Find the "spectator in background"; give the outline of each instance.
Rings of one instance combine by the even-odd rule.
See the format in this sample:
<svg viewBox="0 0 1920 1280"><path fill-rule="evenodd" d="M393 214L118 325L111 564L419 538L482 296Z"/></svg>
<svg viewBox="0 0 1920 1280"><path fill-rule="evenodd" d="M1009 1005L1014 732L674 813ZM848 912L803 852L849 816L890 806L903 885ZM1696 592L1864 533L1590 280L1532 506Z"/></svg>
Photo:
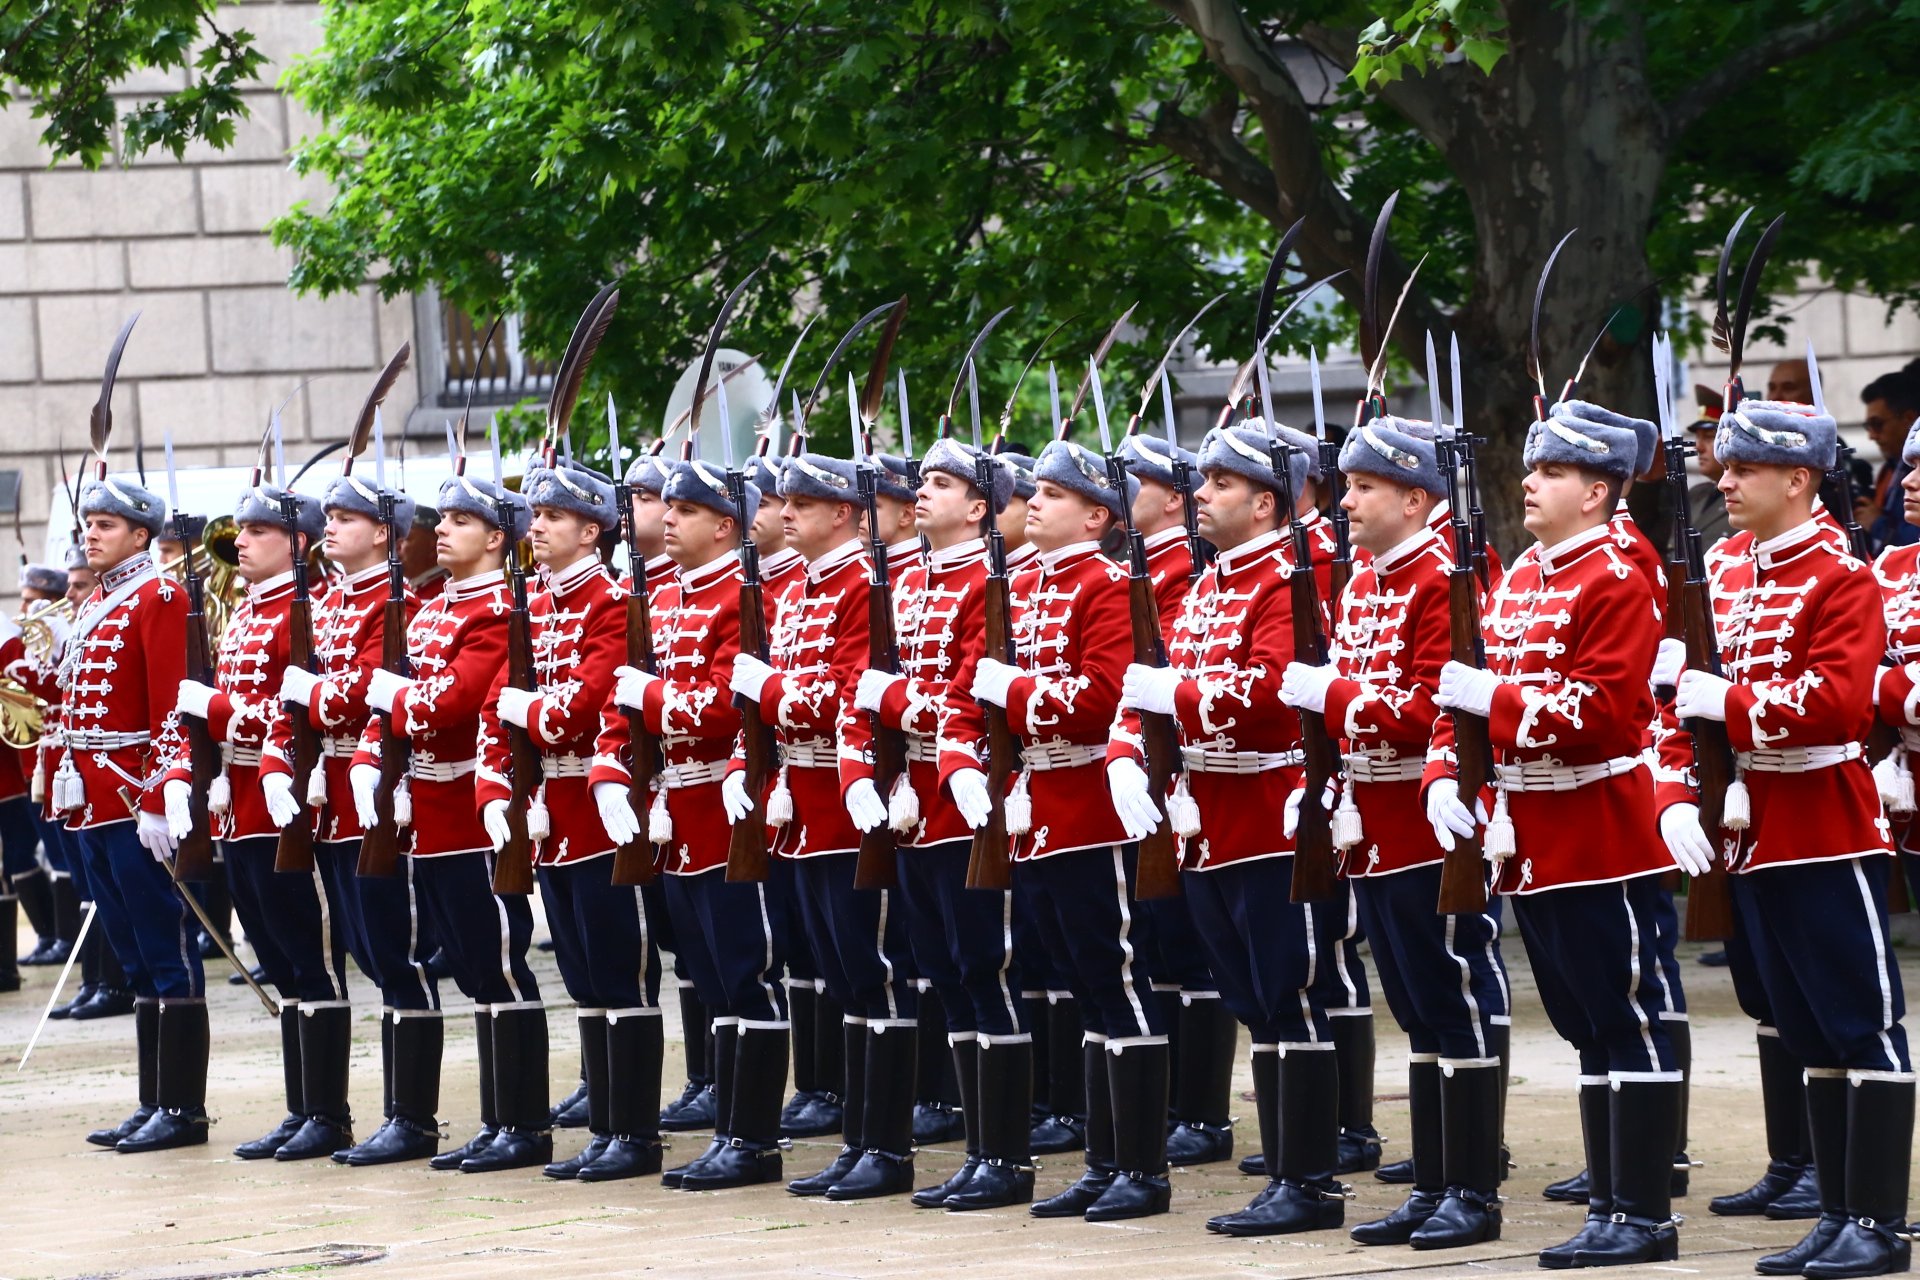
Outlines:
<svg viewBox="0 0 1920 1280"><path fill-rule="evenodd" d="M1901 482L1911 469L1902 459L1902 449L1910 428L1920 415L1920 359L1900 370L1875 379L1862 390L1865 432L1885 456L1869 496L1864 494L1856 500L1857 519L1866 528L1871 549L1876 553L1890 547L1920 542L1920 529L1904 521Z"/></svg>
<svg viewBox="0 0 1920 1280"><path fill-rule="evenodd" d="M1766 399L1773 401L1784 401L1803 404L1812 404L1811 377L1806 359L1787 359L1777 363L1769 373Z"/></svg>
<svg viewBox="0 0 1920 1280"><path fill-rule="evenodd" d="M1716 485L1724 469L1714 454L1714 442L1723 408L1723 396L1706 386L1696 385L1696 398L1700 412L1690 429L1694 437L1697 464L1701 478L1691 484L1688 491L1688 502L1692 526L1699 532L1703 548L1709 548L1729 535L1731 530L1724 497Z"/></svg>

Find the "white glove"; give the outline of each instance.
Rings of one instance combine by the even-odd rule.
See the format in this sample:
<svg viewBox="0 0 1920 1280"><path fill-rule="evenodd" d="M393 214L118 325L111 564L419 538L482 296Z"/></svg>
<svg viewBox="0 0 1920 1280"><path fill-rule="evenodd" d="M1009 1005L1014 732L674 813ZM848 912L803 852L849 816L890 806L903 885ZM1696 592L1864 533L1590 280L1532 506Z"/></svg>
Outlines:
<svg viewBox="0 0 1920 1280"><path fill-rule="evenodd" d="M136 835L139 842L157 862L164 862L175 852L177 841L171 830L170 819L142 811L138 816Z"/></svg>
<svg viewBox="0 0 1920 1280"><path fill-rule="evenodd" d="M211 686L194 680L182 680L178 686L176 708L180 713L207 720L212 701L218 694L218 690Z"/></svg>
<svg viewBox="0 0 1920 1280"><path fill-rule="evenodd" d="M1301 809L1306 795L1306 790L1304 786L1293 791L1285 803L1283 811L1283 836L1290 840L1294 838L1298 829ZM1332 812L1338 797L1338 792L1333 780L1329 779L1323 789L1321 804L1323 811ZM1311 671L1331 668L1309 667Z"/></svg>
<svg viewBox="0 0 1920 1280"><path fill-rule="evenodd" d="M1675 712L1682 720L1696 717L1719 721L1726 720L1726 698L1733 684L1723 678L1697 670L1688 670L1681 675L1677 684L1675 704Z"/></svg>
<svg viewBox="0 0 1920 1280"><path fill-rule="evenodd" d="M643 709L647 689L662 678L629 665L616 668L617 680L614 693L614 701L621 707L636 710Z"/></svg>
<svg viewBox="0 0 1920 1280"><path fill-rule="evenodd" d="M1478 825L1487 821L1484 803L1476 799L1474 810L1470 812L1461 800L1457 780L1450 778L1437 779L1428 789L1426 796L1426 815L1442 850L1451 851L1456 847L1456 837L1472 837Z"/></svg>
<svg viewBox="0 0 1920 1280"><path fill-rule="evenodd" d="M1650 685L1654 687L1671 687L1677 685L1686 664L1685 642L1674 638L1662 638L1659 643L1650 677Z"/></svg>
<svg viewBox="0 0 1920 1280"><path fill-rule="evenodd" d="M276 827L284 829L296 819L300 812L301 806L293 794L291 775L276 772L260 774L260 785L270 817Z"/></svg>
<svg viewBox="0 0 1920 1280"><path fill-rule="evenodd" d="M1149 780L1143 768L1131 757L1119 757L1109 763L1106 770L1112 802L1129 840L1137 843L1159 828L1162 814L1152 795ZM1129 673L1137 667L1129 667Z"/></svg>
<svg viewBox="0 0 1920 1280"><path fill-rule="evenodd" d="M1150 666L1131 662L1124 672L1120 704L1140 711L1169 715L1174 713L1175 695L1182 678L1181 673L1172 668Z"/></svg>
<svg viewBox="0 0 1920 1280"><path fill-rule="evenodd" d="M349 784L358 822L363 829L370 829L376 821L376 795L381 772L378 766L363 763L354 765L348 771Z"/></svg>
<svg viewBox="0 0 1920 1280"><path fill-rule="evenodd" d="M522 690L512 686L504 686L500 692L497 704L498 715L503 722L527 729L529 717L532 706L540 696L537 692Z"/></svg>
<svg viewBox="0 0 1920 1280"><path fill-rule="evenodd" d="M872 669L862 671L857 683L854 698L854 706L859 710L877 713L887 692L896 685L906 682L904 676Z"/></svg>
<svg viewBox="0 0 1920 1280"><path fill-rule="evenodd" d="M995 659L982 657L977 663L968 694L977 700L1005 707L1012 681L1024 673L1021 669Z"/></svg>
<svg viewBox="0 0 1920 1280"><path fill-rule="evenodd" d="M1698 806L1690 803L1677 803L1668 807L1660 816L1660 830L1675 864L1690 876L1703 876L1711 867L1715 857L1714 845L1702 828Z"/></svg>
<svg viewBox="0 0 1920 1280"><path fill-rule="evenodd" d="M1325 713L1328 692L1333 681L1339 677L1338 669L1330 664L1311 664L1291 661L1284 671L1279 696L1284 705L1317 713Z"/></svg>
<svg viewBox="0 0 1920 1280"><path fill-rule="evenodd" d="M191 810L192 787L190 783L182 780L168 780L163 786L166 825L169 833L175 841L186 838L192 829L193 817ZM147 844L143 834L142 845Z"/></svg>
<svg viewBox="0 0 1920 1280"><path fill-rule="evenodd" d="M289 664L283 671L279 694L281 700L310 707L315 688L325 682L317 675L296 664Z"/></svg>
<svg viewBox="0 0 1920 1280"><path fill-rule="evenodd" d="M772 667L755 656L747 653L736 654L729 687L733 693L758 702L765 684L775 673Z"/></svg>
<svg viewBox="0 0 1920 1280"><path fill-rule="evenodd" d="M1449 661L1442 666L1435 702L1440 706L1482 716L1487 716L1501 679L1491 673L1456 661Z"/></svg>
<svg viewBox="0 0 1920 1280"><path fill-rule="evenodd" d="M888 821L888 809L886 804L882 801L872 780L865 778L858 778L848 788L844 796L848 813L858 829L864 833L875 830Z"/></svg>
<svg viewBox="0 0 1920 1280"><path fill-rule="evenodd" d="M742 770L737 770L725 775L722 786L722 800L729 822L736 824L747 818L753 808L746 784L746 773Z"/></svg>
<svg viewBox="0 0 1920 1280"><path fill-rule="evenodd" d="M508 817L508 800L494 800L488 802L483 808L481 816L483 826L491 842L493 850L497 852L504 848L510 836Z"/></svg>
<svg viewBox="0 0 1920 1280"><path fill-rule="evenodd" d="M383 669L376 669L369 676L364 697L365 702L371 710L391 714L395 705L413 685L414 681L394 674Z"/></svg>
<svg viewBox="0 0 1920 1280"><path fill-rule="evenodd" d="M987 825L991 817L993 807L986 775L978 769L962 768L950 775L948 784L955 806L970 827L977 830Z"/></svg>
<svg viewBox="0 0 1920 1280"><path fill-rule="evenodd" d="M628 787L624 784L609 781L593 784L592 794L599 813L602 825L609 838L622 847L629 844L640 835L640 824L628 799Z"/></svg>

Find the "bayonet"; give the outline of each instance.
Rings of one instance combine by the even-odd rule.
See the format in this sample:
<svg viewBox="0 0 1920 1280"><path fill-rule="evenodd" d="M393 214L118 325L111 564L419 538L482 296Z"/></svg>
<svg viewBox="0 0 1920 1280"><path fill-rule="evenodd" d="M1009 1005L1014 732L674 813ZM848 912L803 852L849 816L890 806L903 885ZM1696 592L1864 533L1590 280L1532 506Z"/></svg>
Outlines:
<svg viewBox="0 0 1920 1280"><path fill-rule="evenodd" d="M736 470L734 448L732 438L730 412L724 377L718 384L716 390L717 411L719 416L723 449L723 464L726 471L730 473Z"/></svg>
<svg viewBox="0 0 1920 1280"><path fill-rule="evenodd" d="M903 368L896 371L896 381L899 404L899 415L902 438L903 455L910 460L914 457L912 441L910 415L907 384Z"/></svg>
<svg viewBox="0 0 1920 1280"><path fill-rule="evenodd" d="M1257 364L1255 370L1263 417L1265 421L1268 435L1278 439L1277 424L1271 399L1270 384L1264 349L1256 353Z"/></svg>
<svg viewBox="0 0 1920 1280"><path fill-rule="evenodd" d="M1464 399L1461 354L1457 332L1450 334L1450 354L1452 407L1456 432L1464 433Z"/></svg>
<svg viewBox="0 0 1920 1280"><path fill-rule="evenodd" d="M373 440L376 486L381 489L385 489L385 464L383 424L380 412L376 408L373 429Z"/></svg>
<svg viewBox="0 0 1920 1280"><path fill-rule="evenodd" d="M1054 429L1057 433L1063 423L1056 367L1050 362L1048 369L1048 387L1051 421Z"/></svg>
<svg viewBox="0 0 1920 1280"><path fill-rule="evenodd" d="M1317 357L1317 349L1309 348L1309 367L1311 394L1317 439L1324 443L1328 439L1326 425L1320 368Z"/></svg>
<svg viewBox="0 0 1920 1280"><path fill-rule="evenodd" d="M273 457L273 476L271 482L282 482L286 474L283 431L279 410L275 409L271 421L271 430Z"/></svg>
<svg viewBox="0 0 1920 1280"><path fill-rule="evenodd" d="M624 478L624 471L621 464L621 454L614 396L609 392L606 405L611 469L611 475L616 482L622 482Z"/></svg>
<svg viewBox="0 0 1920 1280"><path fill-rule="evenodd" d="M495 485L504 490L504 472L499 440L497 419L489 423L489 437L491 452Z"/></svg>
<svg viewBox="0 0 1920 1280"><path fill-rule="evenodd" d="M1169 456L1172 457L1178 446L1177 439L1177 425L1171 388L1171 379L1167 378L1160 383L1163 415L1164 436L1169 448Z"/></svg>
<svg viewBox="0 0 1920 1280"><path fill-rule="evenodd" d="M979 403L979 394L976 369L973 361L969 359L966 370L971 416L973 444L976 449L982 448L982 427Z"/></svg>
<svg viewBox="0 0 1920 1280"><path fill-rule="evenodd" d="M1089 360L1089 375L1092 399L1101 440L1103 453L1112 455L1113 449L1097 358Z"/></svg>
<svg viewBox="0 0 1920 1280"><path fill-rule="evenodd" d="M1809 376L1810 390L1815 411L1823 416L1827 413L1817 356L1813 340L1810 336L1807 341L1806 354Z"/></svg>
<svg viewBox="0 0 1920 1280"><path fill-rule="evenodd" d="M1436 348L1431 330L1427 330L1425 338L1426 370L1430 404L1431 421L1437 436L1443 426L1441 399L1441 392L1438 372Z"/></svg>
<svg viewBox="0 0 1920 1280"><path fill-rule="evenodd" d="M165 464L167 479L169 512L178 513L179 501L172 431L168 428L163 434Z"/></svg>

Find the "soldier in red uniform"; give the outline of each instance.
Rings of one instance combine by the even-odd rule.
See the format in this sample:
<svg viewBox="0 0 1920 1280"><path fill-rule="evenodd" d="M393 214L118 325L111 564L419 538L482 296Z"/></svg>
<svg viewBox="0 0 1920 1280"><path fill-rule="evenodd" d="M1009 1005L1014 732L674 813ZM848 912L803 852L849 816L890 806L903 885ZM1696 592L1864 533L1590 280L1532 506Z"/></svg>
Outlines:
<svg viewBox="0 0 1920 1280"><path fill-rule="evenodd" d="M1337 1061L1317 957L1336 957L1348 914L1334 904L1292 904L1291 823L1275 828L1301 778L1300 721L1276 696L1293 644L1287 577L1293 572L1282 480L1273 470L1265 421L1256 420L1208 433L1200 452L1199 524L1219 557L1185 595L1164 668L1130 666L1123 691L1125 718L1109 752L1108 779L1130 835L1144 834L1159 818L1139 756L1138 712L1172 715L1181 730L1183 771L1168 809L1183 843L1183 890L1225 1001L1250 1031L1266 1187L1245 1210L1210 1219L1208 1229L1229 1235L1262 1235L1338 1226L1344 1214L1334 1179L1339 1133ZM1290 449L1291 490L1301 492L1309 467L1309 454Z"/></svg>
<svg viewBox="0 0 1920 1280"><path fill-rule="evenodd" d="M741 721L724 682L740 643L740 528L751 523L761 497L756 485L745 485L746 513L734 507L723 474L701 462L677 463L663 491L665 548L680 570L677 586L656 618L656 675L621 666L611 706L603 717L590 782L602 823L615 840L632 839L639 823L628 806L630 738L626 710L639 711L660 741L664 763L649 820L650 837L663 847L664 896L688 974L713 1018L714 1139L699 1157L662 1175L665 1186L699 1190L762 1184L783 1176L778 1116L785 1083L789 1025L780 971L786 949L786 914L775 907L773 885L726 880L730 830L719 797Z"/></svg>
<svg viewBox="0 0 1920 1280"><path fill-rule="evenodd" d="M288 1113L270 1133L233 1149L239 1159L316 1159L353 1144L347 1080L352 1021L345 976L346 953L339 898L320 867L331 855L316 847L313 867L304 874L279 874L274 868L280 828L300 810L290 770L265 772L261 757L284 713L279 693L291 650L289 618L294 588L294 563L324 532L320 503L308 495L290 495L297 515L293 531L282 521L286 490L262 484L246 491L236 508L238 570L247 590L221 638L215 686L184 679L179 688L179 712L204 719L221 752L222 767L207 801L238 912L263 926L248 933L266 977L281 995L281 1036ZM186 832L193 773L183 751L168 773L164 795L177 836Z"/></svg>
<svg viewBox="0 0 1920 1280"><path fill-rule="evenodd" d="M825 1170L787 1184L792 1193L850 1200L912 1191L912 1120L917 1042L917 1004L904 925L888 891L852 887L861 830L887 821L886 805L870 783L856 782L841 795L837 728L868 658L867 590L870 567L860 541L853 464L806 452L786 460L781 477L787 542L808 561L800 592L785 605L773 631L770 665L747 653L734 657L731 690L757 705L758 715L777 730L783 761L767 803L768 821L779 828L775 856L793 859L797 914L829 991L844 1006L845 1070L843 1149ZM743 772L736 770L724 785L729 817L737 822L747 811Z"/></svg>
<svg viewBox="0 0 1920 1280"><path fill-rule="evenodd" d="M1167 1212L1166 1110L1170 1067L1165 1018L1151 987L1152 924L1134 901L1136 851L1100 777L1131 649L1126 574L1101 553L1101 540L1117 527L1139 484L1129 477L1124 492L1111 487L1104 459L1067 440L1048 445L1035 468L1037 490L1028 507L1027 530L1039 558L1011 587L1016 664L985 656L978 663L968 693L1006 708L1009 726L1021 743L1021 767L1005 805L1017 884L1024 883L1032 927L1046 943L1054 971L1074 992L1084 1023L1083 1063L1088 1113L1085 1172L1071 1187L1030 1207L1034 1217L1085 1216L1090 1222L1127 1219ZM943 750L941 776L978 765L976 755Z"/></svg>
<svg viewBox="0 0 1920 1280"><path fill-rule="evenodd" d="M1713 595L1729 602L1717 622L1726 677L1689 669L1679 679L1673 715L1724 721L1736 755L1737 777L1724 806L1731 826L1712 847L1684 779L1662 785L1662 829L1677 856L1728 857L1740 929L1786 1047L1805 1068L1810 1144L1818 1175L1821 1217L1800 1245L1755 1264L1767 1274L1862 1277L1907 1269L1910 1249L1904 1234L1915 1088L1903 1025L1903 992L1887 946L1886 894L1891 832L1860 746L1871 722L1876 683L1881 707L1902 707L1912 683L1900 667L1879 668L1885 649L1879 590L1867 566L1831 545L1813 514L1820 479L1835 457L1834 419L1807 405L1753 400L1724 413L1715 441L1730 520L1752 539L1712 582ZM1687 735L1675 731L1662 747L1669 767L1684 769Z"/></svg>
<svg viewBox="0 0 1920 1280"><path fill-rule="evenodd" d="M1400 419L1375 419L1348 437L1341 459L1353 543L1370 553L1338 602L1333 662L1328 665L1289 664L1280 693L1284 702L1322 713L1345 741L1346 791L1339 810L1344 866L1390 1007L1411 1042L1408 1069L1414 1188L1403 1206L1385 1219L1352 1228L1353 1239L1366 1244L1410 1244L1419 1249L1454 1247L1499 1237L1501 1160L1499 1039L1505 1034L1509 1009L1496 923L1490 914L1436 914L1443 851L1421 816L1418 794L1436 710L1433 698L1450 643L1448 544L1427 520L1445 488L1431 435Z"/></svg>
<svg viewBox="0 0 1920 1280"><path fill-rule="evenodd" d="M545 587L529 604L535 688L529 692L506 685L504 665L483 708L475 801L497 851L506 844L512 788L505 724L526 728L540 754L542 780L533 800L529 829L538 833L535 855L541 891L563 981L576 1004L588 1098L590 1141L577 1156L546 1166L547 1177L596 1182L660 1172L659 1109L664 1039L658 997L659 968L639 890L612 884L613 852L624 842L609 835L591 798L588 779L602 718L626 651L625 595L596 550L618 519L612 482L576 463L531 469L521 488L532 509L530 539L534 561L546 569Z"/></svg>
<svg viewBox="0 0 1920 1280"><path fill-rule="evenodd" d="M159 573L148 548L166 518L165 504L129 479L103 476L82 489L77 514L83 522L86 562L97 583L75 618L56 681L65 692L59 760L50 785L52 811L65 817L68 846L83 866L102 928L134 991L140 1105L123 1123L88 1134L88 1142L131 1153L203 1144L208 1130L205 1102L209 1041L202 967L188 908L163 864L177 846L166 816L161 781L182 740L173 704L184 672L186 592Z"/></svg>
<svg viewBox="0 0 1920 1280"><path fill-rule="evenodd" d="M376 669L367 677L365 702L388 720L370 719L349 775L362 826L372 823L384 733L390 731L409 740L409 769L393 807L410 832L411 879L460 990L474 1001L480 1070L480 1131L468 1142L429 1161L434 1169L484 1172L542 1164L551 1158L547 1025L536 979L526 961L533 921L527 897L492 893L494 847L474 801L481 708L506 657L509 590L503 568L506 556L525 531L530 517L523 497L462 473L441 487L436 554L449 575L444 591L421 608L407 631L413 679Z"/></svg>
<svg viewBox="0 0 1920 1280"><path fill-rule="evenodd" d="M436 987L424 965L432 949L426 923L416 909L411 863L403 859L398 876L361 878L356 871L363 831L348 776L369 716L364 700L368 678L382 663L389 584L386 559L388 531L380 516L381 490L350 473L336 481L321 500L325 514L324 555L342 571L334 589L313 608L315 672L290 663L282 671L279 695L290 711L299 706L321 739L321 764L309 780L307 796L316 819L316 861L340 910L347 950L380 989L384 1124L362 1143L332 1153L336 1162L358 1166L432 1157L438 1149L438 1090L444 1031ZM262 752L261 773L291 778L291 720L278 716ZM410 528L415 508L412 498L394 495L395 528ZM404 613L410 622L419 605L408 591Z"/></svg>
<svg viewBox="0 0 1920 1280"><path fill-rule="evenodd" d="M1482 620L1487 668L1449 661L1433 700L1442 708L1486 716L1495 759L1497 799L1483 839L1501 893L1514 895L1514 909L1549 1018L1580 1058L1580 1107L1592 1187L1588 1223L1572 1240L1541 1252L1541 1265L1557 1268L1641 1263L1677 1257L1669 1175L1682 1086L1662 1020L1655 924L1658 877L1673 867L1655 826L1645 744L1654 709L1650 680L1661 622L1648 584L1613 540L1609 521L1638 454L1633 432L1581 418L1556 415L1531 427L1526 447L1525 518L1541 549L1510 570L1493 592ZM1426 813L1443 850L1475 831L1485 813L1480 797L1461 797L1454 773L1452 716L1437 718L1424 781Z"/></svg>

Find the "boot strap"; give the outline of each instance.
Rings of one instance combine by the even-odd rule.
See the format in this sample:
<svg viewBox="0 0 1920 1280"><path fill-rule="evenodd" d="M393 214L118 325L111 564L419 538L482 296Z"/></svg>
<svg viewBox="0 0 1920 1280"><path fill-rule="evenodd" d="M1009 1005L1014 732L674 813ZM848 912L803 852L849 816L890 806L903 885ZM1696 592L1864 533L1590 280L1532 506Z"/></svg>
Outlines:
<svg viewBox="0 0 1920 1280"><path fill-rule="evenodd" d="M980 1157L980 1163L992 1167L1013 1172L1037 1172L1041 1167L1038 1162L1024 1163L1016 1163L1010 1160L992 1157Z"/></svg>
<svg viewBox="0 0 1920 1280"><path fill-rule="evenodd" d="M1336 1180L1329 1185L1323 1185L1289 1179L1279 1179L1282 1185L1292 1187L1308 1196L1326 1200L1336 1200L1341 1201L1355 1199L1356 1194L1352 1187Z"/></svg>
<svg viewBox="0 0 1920 1280"><path fill-rule="evenodd" d="M1652 1232L1676 1228L1685 1221L1684 1215L1672 1214L1667 1219L1657 1221L1616 1212L1607 1216L1607 1220L1616 1225L1630 1225L1642 1228Z"/></svg>

